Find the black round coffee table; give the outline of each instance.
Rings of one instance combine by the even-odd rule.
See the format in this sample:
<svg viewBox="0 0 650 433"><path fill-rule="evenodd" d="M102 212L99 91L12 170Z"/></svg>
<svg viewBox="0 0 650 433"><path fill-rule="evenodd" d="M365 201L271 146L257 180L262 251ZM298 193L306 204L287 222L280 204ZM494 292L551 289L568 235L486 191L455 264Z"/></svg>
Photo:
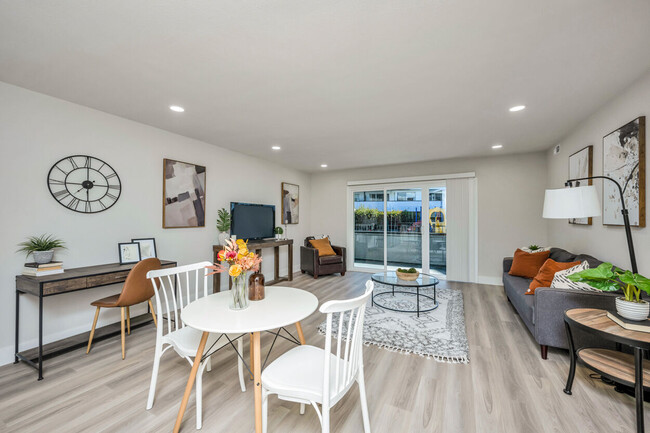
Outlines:
<svg viewBox="0 0 650 433"><path fill-rule="evenodd" d="M374 291L372 297L372 304L388 310L407 313L416 313L419 318L419 313L428 312L434 310L439 306L436 296L436 288L439 281L437 278L431 275L421 273L417 279L412 281L408 281L399 279L395 272L384 272L380 273L376 273L371 276L372 281L378 283L391 286L393 290L381 292ZM416 310L403 310L388 307L382 303L378 302L378 296L380 299L386 295L394 295L397 293L416 296ZM420 308L420 297L433 301L433 307L422 310ZM433 297L420 293L420 289L429 289L433 288ZM400 290L395 290L396 286L398 288L414 288L415 292Z"/></svg>

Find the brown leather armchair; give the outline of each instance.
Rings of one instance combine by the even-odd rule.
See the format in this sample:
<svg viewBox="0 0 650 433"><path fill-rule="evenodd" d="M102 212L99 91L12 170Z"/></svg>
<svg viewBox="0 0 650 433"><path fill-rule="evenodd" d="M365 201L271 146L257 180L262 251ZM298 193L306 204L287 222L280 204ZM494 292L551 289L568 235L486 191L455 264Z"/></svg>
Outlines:
<svg viewBox="0 0 650 433"><path fill-rule="evenodd" d="M301 267L301 272L311 274L315 279L322 275L326 275L335 273L339 273L344 277L346 270L346 248L332 245L332 249L336 252L336 256L327 256L319 257L318 250L312 247L309 241L315 239L314 236L305 238L304 245L300 247Z"/></svg>

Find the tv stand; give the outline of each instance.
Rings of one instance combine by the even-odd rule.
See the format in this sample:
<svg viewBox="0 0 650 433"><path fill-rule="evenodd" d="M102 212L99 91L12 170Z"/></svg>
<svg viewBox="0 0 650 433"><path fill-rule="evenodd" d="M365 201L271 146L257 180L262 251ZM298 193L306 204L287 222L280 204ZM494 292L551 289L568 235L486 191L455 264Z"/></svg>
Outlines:
<svg viewBox="0 0 650 433"><path fill-rule="evenodd" d="M263 240L254 240L248 241L248 247L249 251L253 251L262 258L262 249L270 248L274 248L274 280L264 282L266 286L274 285L283 281L293 281L293 239L265 239ZM281 246L287 246L288 250L288 274L284 277L279 276L279 259ZM213 294L220 291L221 274L218 273L213 275ZM213 262L218 263L217 253L224 248L222 245L213 245ZM232 279L229 277L229 288L232 287ZM260 265L260 272L262 272L263 261Z"/></svg>

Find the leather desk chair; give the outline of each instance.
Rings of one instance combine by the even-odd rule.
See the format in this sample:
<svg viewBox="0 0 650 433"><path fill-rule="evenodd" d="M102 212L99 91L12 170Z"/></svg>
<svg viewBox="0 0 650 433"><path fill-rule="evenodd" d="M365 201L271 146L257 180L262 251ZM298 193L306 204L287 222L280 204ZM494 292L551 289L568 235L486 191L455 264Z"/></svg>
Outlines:
<svg viewBox="0 0 650 433"><path fill-rule="evenodd" d="M156 258L150 258L138 262L128 274L121 293L92 302L91 305L96 307L96 311L93 322L88 343L87 353L89 353L94 335L95 329L101 308L121 308L121 337L122 359L125 359L125 315L128 331L130 335L130 306L144 302L148 302L155 325L157 326L156 317L151 300L154 295L154 291L151 281L146 278L147 273L152 270L156 270L161 268L161 262Z"/></svg>

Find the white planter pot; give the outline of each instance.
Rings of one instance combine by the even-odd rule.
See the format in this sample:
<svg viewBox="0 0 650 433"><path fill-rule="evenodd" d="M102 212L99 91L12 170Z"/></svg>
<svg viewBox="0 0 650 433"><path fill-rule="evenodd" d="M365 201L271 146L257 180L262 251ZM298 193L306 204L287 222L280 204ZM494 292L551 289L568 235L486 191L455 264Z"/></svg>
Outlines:
<svg viewBox="0 0 650 433"><path fill-rule="evenodd" d="M220 245L225 245L225 243L229 238L230 237L228 233L223 232L221 233L220 233L218 237L219 239Z"/></svg>
<svg viewBox="0 0 650 433"><path fill-rule="evenodd" d="M619 315L629 320L638 321L642 321L648 318L648 316L650 313L650 303L643 301L639 302L641 303L627 301L623 298L618 297L615 301L617 311Z"/></svg>
<svg viewBox="0 0 650 433"><path fill-rule="evenodd" d="M279 240L282 239L282 235L280 234L276 234L275 237L275 239Z"/></svg>
<svg viewBox="0 0 650 433"><path fill-rule="evenodd" d="M51 262L53 257L53 250L49 250L51 251L34 251L32 254L33 257L35 262L39 264L45 264Z"/></svg>

